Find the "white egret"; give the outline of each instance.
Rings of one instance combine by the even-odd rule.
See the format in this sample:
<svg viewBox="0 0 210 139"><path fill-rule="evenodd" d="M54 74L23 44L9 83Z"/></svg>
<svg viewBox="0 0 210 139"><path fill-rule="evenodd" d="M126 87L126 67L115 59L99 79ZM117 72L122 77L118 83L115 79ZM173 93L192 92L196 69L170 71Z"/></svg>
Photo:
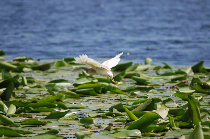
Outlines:
<svg viewBox="0 0 210 139"><path fill-rule="evenodd" d="M119 54L115 56L115 57L104 62L102 64L98 62L91 58L90 58L85 54L79 55L79 57L75 57L74 59L78 62L85 64L86 64L92 67L93 68L86 67L82 67L82 69L83 69L89 74L93 75L97 75L108 76L112 81L113 82L116 84L118 84L115 80L114 82L113 76L113 72L112 74L111 68L115 67L119 62L120 61L120 57L123 53L123 52Z"/></svg>

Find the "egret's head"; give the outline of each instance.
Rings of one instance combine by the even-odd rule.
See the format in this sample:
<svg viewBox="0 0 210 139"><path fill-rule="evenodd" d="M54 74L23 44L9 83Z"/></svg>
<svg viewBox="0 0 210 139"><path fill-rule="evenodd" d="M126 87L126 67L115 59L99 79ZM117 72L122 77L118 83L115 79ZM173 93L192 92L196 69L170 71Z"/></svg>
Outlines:
<svg viewBox="0 0 210 139"><path fill-rule="evenodd" d="M85 70L88 74L92 75L96 75L97 74L95 70L93 68L87 67L81 67L79 68Z"/></svg>

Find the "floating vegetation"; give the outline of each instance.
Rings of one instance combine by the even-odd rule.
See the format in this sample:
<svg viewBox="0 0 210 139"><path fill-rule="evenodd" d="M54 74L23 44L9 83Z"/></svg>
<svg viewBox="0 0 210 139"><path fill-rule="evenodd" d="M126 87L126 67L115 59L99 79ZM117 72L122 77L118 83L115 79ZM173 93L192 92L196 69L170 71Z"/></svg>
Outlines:
<svg viewBox="0 0 210 139"><path fill-rule="evenodd" d="M118 81L120 85L115 85L110 79L98 76L92 76L78 68L80 65L74 62L74 58L66 58L62 60L53 61L49 62L35 61L31 58L23 57L18 57L11 61L0 61L1 74L0 83L0 136L8 137L29 138L124 138L128 137L133 138L173 138L206 139L210 138L210 90L209 67L204 66L204 60L190 67L172 67L162 61L162 65L150 65L152 58L146 58L144 64L134 64L131 62L119 64L113 69L115 75L114 80ZM1 49L0 54L4 57L4 53Z"/></svg>

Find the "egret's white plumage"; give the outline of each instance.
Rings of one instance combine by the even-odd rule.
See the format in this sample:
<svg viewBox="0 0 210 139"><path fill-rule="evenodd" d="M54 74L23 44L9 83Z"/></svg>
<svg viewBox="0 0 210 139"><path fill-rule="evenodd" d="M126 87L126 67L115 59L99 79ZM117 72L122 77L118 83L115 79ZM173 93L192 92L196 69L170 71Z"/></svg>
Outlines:
<svg viewBox="0 0 210 139"><path fill-rule="evenodd" d="M102 64L98 62L91 58L90 58L85 54L79 55L79 57L78 57L73 58L78 62L85 64L86 64L92 67L93 68L84 68L86 67L82 68L88 73L92 75L97 74L104 76L108 76L110 77L112 81L116 83L117 82L113 80L113 73L111 72L111 68L115 67L119 62L120 61L120 57L123 53L123 52L119 54L115 56L115 57L104 62Z"/></svg>

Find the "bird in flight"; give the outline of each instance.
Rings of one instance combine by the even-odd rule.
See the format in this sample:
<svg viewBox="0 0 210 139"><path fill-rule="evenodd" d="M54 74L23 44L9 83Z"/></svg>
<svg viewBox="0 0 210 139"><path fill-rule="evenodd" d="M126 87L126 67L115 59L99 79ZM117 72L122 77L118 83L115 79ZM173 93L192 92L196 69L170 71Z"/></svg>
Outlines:
<svg viewBox="0 0 210 139"><path fill-rule="evenodd" d="M79 55L79 57L75 57L74 59L78 62L81 63L86 64L92 67L93 68L86 67L82 67L82 69L83 69L89 74L93 75L97 75L108 76L111 80L113 82L116 84L118 84L113 78L113 74L111 70L111 68L115 67L119 62L120 61L120 57L123 53L123 52L117 55L113 58L103 62L102 64L98 62L91 58L90 58L85 54Z"/></svg>

